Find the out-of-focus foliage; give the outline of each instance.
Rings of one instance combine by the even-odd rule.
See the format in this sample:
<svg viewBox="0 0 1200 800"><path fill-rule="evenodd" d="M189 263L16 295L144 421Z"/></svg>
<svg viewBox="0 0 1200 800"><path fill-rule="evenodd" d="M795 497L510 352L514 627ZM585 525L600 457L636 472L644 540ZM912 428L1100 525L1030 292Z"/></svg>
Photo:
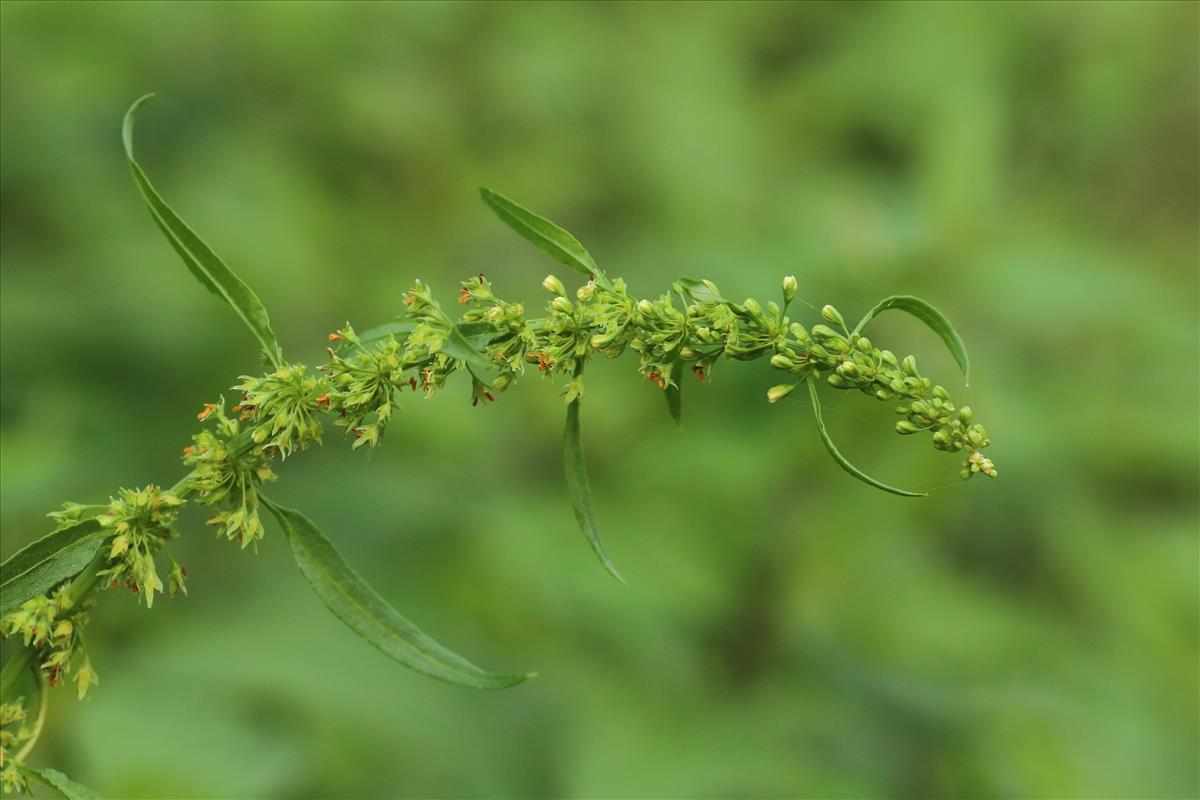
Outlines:
<svg viewBox="0 0 1200 800"><path fill-rule="evenodd" d="M402 670L344 629L309 592L274 528L256 557L211 537L197 512L180 520L191 595L148 614L127 594L102 594L89 643L102 683L86 704L57 693L51 737L38 757L111 796L896 796L1197 796L1198 174L1197 4L798 5L40 4L5 2L1 10L2 514L4 556L50 527L42 515L66 498L99 503L118 487L175 481L197 409L256 366L255 346L236 319L193 281L153 227L122 158L118 123L131 100L152 89L160 98L139 123L139 156L164 193L263 299L290 358L317 359L326 331L387 321L416 276L452 301L459 279L483 271L506 294L541 304L540 279L556 265L496 222L475 193L483 183L522 199L574 232L609 273L652 295L682 273L713 278L730 296L765 295L794 272L802 299L860 314L888 293L918 293L950 315L972 351L971 403L988 424L1000 480L959 485L956 461L890 433L894 415L864 397L828 396L825 421L852 460L891 483L938 487L926 500L897 499L856 482L828 462L804 401L765 404L766 367L722 368L707 388L688 383L683 433L670 423L661 394L623 362L590 368L585 433L599 522L628 588L607 577L577 535L560 469L561 398L533 380L489 408L470 408L469 385L433 404L411 398L372 457L335 446L287 461L276 494L309 514L386 598L451 647L495 669L540 671L540 679L506 693L467 692ZM900 315L884 315L870 334L895 350L920 351L926 373L952 386L957 368L934 336Z"/></svg>

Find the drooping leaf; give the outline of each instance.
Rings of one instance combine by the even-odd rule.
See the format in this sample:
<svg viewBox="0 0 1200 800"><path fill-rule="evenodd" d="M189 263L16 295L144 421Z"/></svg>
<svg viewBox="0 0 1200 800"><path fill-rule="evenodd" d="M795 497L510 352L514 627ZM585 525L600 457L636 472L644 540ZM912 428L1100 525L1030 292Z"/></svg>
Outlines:
<svg viewBox="0 0 1200 800"><path fill-rule="evenodd" d="M533 677L535 673L519 674L501 674L485 671L435 642L394 609L345 562L333 544L312 522L299 512L264 500L284 530L298 566L318 596L339 619L373 646L403 665L443 681L476 688L495 689L513 686Z"/></svg>
<svg viewBox="0 0 1200 800"><path fill-rule="evenodd" d="M59 771L50 768L38 770L22 768L23 773L36 778L56 791L59 796L68 800L103 800L102 795L86 786L72 780Z"/></svg>
<svg viewBox="0 0 1200 800"><path fill-rule="evenodd" d="M594 279L599 286L610 287L610 282L581 243L571 234L561 227L504 196L482 186L480 192L483 201L507 224L520 235L561 263Z"/></svg>
<svg viewBox="0 0 1200 800"><path fill-rule="evenodd" d="M580 400L577 398L568 405L564 436L564 464L568 490L577 522L596 555L609 573L620 582L625 582L608 555L595 523L590 486L581 444L580 421Z"/></svg>
<svg viewBox="0 0 1200 800"><path fill-rule="evenodd" d="M970 374L969 358L963 341L948 319L937 309L925 301L917 297L908 295L898 295L888 297L881 301L869 312L863 318L854 329L854 333L861 333L867 324L876 316L884 311L893 309L906 312L924 323L940 337L961 369L968 385Z"/></svg>
<svg viewBox="0 0 1200 800"><path fill-rule="evenodd" d="M833 442L823 421L815 377L810 376L808 380L808 386L817 427L822 441L831 455L841 468L856 478L874 487L893 494L909 497L918 497L927 496L927 493L910 491L893 487L866 474L852 464L842 455Z"/></svg>
<svg viewBox="0 0 1200 800"><path fill-rule="evenodd" d="M214 251L171 209L157 192L134 157L133 144L134 123L138 109L154 95L147 94L135 102L126 113L123 125L123 141L126 154L134 179L144 198L155 222L192 273L204 286L227 302L244 322L258 340L266 356L276 367L280 365L281 351L264 306L252 289L226 265Z"/></svg>
<svg viewBox="0 0 1200 800"><path fill-rule="evenodd" d="M677 427L682 427L682 401L681 397L683 366L683 361L677 360L672 364L671 381L665 391L668 410Z"/></svg>
<svg viewBox="0 0 1200 800"><path fill-rule="evenodd" d="M81 571L89 563L101 546L103 538L109 531L101 526L97 519L91 518L57 530L36 540L12 555L0 565L0 613L5 613Z"/></svg>

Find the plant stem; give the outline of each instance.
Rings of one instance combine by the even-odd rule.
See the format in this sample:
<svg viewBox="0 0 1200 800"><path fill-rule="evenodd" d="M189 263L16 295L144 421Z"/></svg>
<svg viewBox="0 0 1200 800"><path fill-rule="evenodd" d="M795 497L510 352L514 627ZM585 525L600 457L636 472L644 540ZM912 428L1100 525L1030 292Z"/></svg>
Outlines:
<svg viewBox="0 0 1200 800"><path fill-rule="evenodd" d="M49 686L45 675L40 668L34 667L39 693L38 710L30 737L13 758L18 763L24 762L35 746L42 732L47 714L49 699Z"/></svg>

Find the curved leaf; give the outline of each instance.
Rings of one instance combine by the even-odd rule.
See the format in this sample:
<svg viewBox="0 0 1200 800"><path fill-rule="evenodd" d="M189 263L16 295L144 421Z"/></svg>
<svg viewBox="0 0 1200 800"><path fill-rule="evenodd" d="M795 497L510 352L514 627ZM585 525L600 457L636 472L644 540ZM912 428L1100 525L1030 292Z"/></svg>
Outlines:
<svg viewBox="0 0 1200 800"><path fill-rule="evenodd" d="M856 478L872 486L893 494L909 497L927 497L927 493L910 491L897 488L884 483L864 473L848 461L837 449L828 433L823 421L820 403L817 391L815 378L809 376L808 384L815 418L820 436L827 449L841 468Z"/></svg>
<svg viewBox="0 0 1200 800"><path fill-rule="evenodd" d="M917 297L908 295L894 295L881 301L855 326L854 333L860 333L873 318L884 311L893 309L906 312L924 323L940 337L961 369L968 385L970 372L969 358L963 341L948 319L932 305Z"/></svg>
<svg viewBox="0 0 1200 800"><path fill-rule="evenodd" d="M81 571L95 555L109 531L101 526L97 519L91 518L53 532L36 540L12 555L0 565L0 613L5 613Z"/></svg>
<svg viewBox="0 0 1200 800"><path fill-rule="evenodd" d="M566 230L495 191L481 186L480 193L483 201L507 224L520 235L561 263L592 278L601 286L610 287L610 282L580 242Z"/></svg>
<svg viewBox="0 0 1200 800"><path fill-rule="evenodd" d="M298 566L318 596L337 617L369 643L403 665L443 681L476 688L495 689L509 687L523 682L536 674L499 674L485 671L438 644L396 611L344 561L332 542L300 512L276 505L264 498L264 502L283 528Z"/></svg>
<svg viewBox="0 0 1200 800"><path fill-rule="evenodd" d="M22 767L22 771L33 776L56 791L58 795L66 800L104 800L101 794L72 780L62 773L56 770L50 769L35 770Z"/></svg>
<svg viewBox="0 0 1200 800"><path fill-rule="evenodd" d="M225 300L235 311L259 341L267 358L276 366L280 365L281 351L264 306L257 296L165 202L157 192L133 155L133 133L136 114L139 108L154 95L148 94L135 101L125 115L122 134L125 151L134 178L149 208L155 222L192 273L205 287Z"/></svg>
<svg viewBox="0 0 1200 800"><path fill-rule="evenodd" d="M577 397L568 405L564 436L564 464L568 489L577 522L596 555L609 573L620 582L625 582L608 555L595 523L590 486L581 444L580 421L580 401Z"/></svg>

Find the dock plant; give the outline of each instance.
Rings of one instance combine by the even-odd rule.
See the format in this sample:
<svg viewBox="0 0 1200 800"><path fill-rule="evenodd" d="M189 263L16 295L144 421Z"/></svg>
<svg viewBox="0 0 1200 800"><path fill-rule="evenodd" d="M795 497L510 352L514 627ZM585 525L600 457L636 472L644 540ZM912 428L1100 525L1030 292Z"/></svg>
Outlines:
<svg viewBox="0 0 1200 800"><path fill-rule="evenodd" d="M187 595L187 571L170 555L180 509L189 504L206 507L215 536L255 552L275 529L285 539L301 572L333 614L384 654L427 676L478 689L502 689L527 681L534 673L486 671L437 643L393 608L346 563L331 540L305 514L269 499L269 488L286 460L322 443L330 420L336 436L356 451L381 446L403 395L437 396L454 381L467 385L472 405L490 405L530 374L556 381L565 407L563 455L567 489L580 530L603 567L620 580L596 524L581 440L581 411L587 400L586 368L592 360L632 354L648 387L663 394L670 416L680 422L683 384L706 385L724 362L766 359L781 377L764 395L773 404L800 392L809 398L820 438L840 469L876 488L906 498L923 494L886 484L855 467L837 449L822 421L819 385L860 393L896 406L898 434L925 437L934 448L957 455L963 479L998 474L984 451L990 440L968 406L956 406L947 390L919 372L916 359L882 348L865 334L869 322L887 310L903 311L924 323L942 339L966 377L970 366L963 342L945 317L926 301L910 296L888 296L851 328L840 311L829 304L805 321L789 317L799 286L795 276L781 278L775 299L732 301L710 280L681 278L657 297L636 297L621 278L610 277L572 234L497 192L482 188L482 201L516 232L580 278L572 290L555 274L545 277L546 307L536 316L500 296L484 274L462 281L456 298L444 307L431 287L417 279L397 302L398 318L361 331L349 324L324 334L325 358L313 367L285 358L259 296L165 203L133 155L134 120L147 95L126 112L122 137L132 175L160 231L200 283L227 304L251 332L265 367L259 375L242 375L195 407L199 428L181 452L185 474L173 484L118 488L105 504L66 503L51 514L55 529L0 563L0 628L10 654L0 673L0 780L6 793L40 781L68 799L99 796L54 770L33 768L28 760L46 721L49 688L67 684L83 700L101 683L83 635L98 599L107 589L132 591L149 610L161 595Z"/></svg>

